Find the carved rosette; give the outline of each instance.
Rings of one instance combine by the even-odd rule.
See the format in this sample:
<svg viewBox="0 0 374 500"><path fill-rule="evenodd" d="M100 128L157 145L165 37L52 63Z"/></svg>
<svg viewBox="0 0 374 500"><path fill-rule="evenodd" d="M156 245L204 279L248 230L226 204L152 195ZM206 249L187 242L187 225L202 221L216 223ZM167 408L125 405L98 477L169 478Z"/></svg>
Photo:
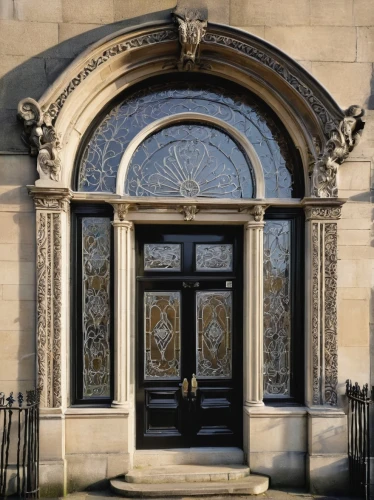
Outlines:
<svg viewBox="0 0 374 500"><path fill-rule="evenodd" d="M329 140L326 143L322 152L315 163L312 175L312 196L320 198L333 198L338 196L337 179L337 174L339 167L347 158L349 154L359 142L364 127L364 123L361 118L364 116L364 110L358 106L354 105L345 111L345 116L336 129L331 131Z"/></svg>
<svg viewBox="0 0 374 500"><path fill-rule="evenodd" d="M180 9L177 7L174 12L175 19L178 24L179 40L181 47L181 52L178 67L179 70L188 71L192 70L198 62L199 50L200 44L206 34L207 20L207 13L206 9Z"/></svg>
<svg viewBox="0 0 374 500"><path fill-rule="evenodd" d="M60 142L52 122L52 118L48 113L43 111L37 101L31 98L27 98L19 102L18 109L18 116L24 125L24 131L23 138L30 148L30 154L37 156L37 170L41 180L50 180L58 182L60 180L61 170L60 152L61 148Z"/></svg>
<svg viewBox="0 0 374 500"><path fill-rule="evenodd" d="M36 210L37 275L37 367L38 385L41 395L41 406L45 408L56 408L61 406L62 402L61 379L61 360L62 310L63 297L62 284L63 260L62 229L67 220L67 211L69 204L70 195L64 192L44 195L39 192L30 192L34 199Z"/></svg>
<svg viewBox="0 0 374 500"><path fill-rule="evenodd" d="M310 273L312 283L310 307L310 333L309 337L310 349L311 397L311 404L316 405L327 405L336 406L338 401L337 393L338 377L337 332L337 220L341 215L341 206L321 207L310 206L305 209L309 234L311 259L310 264L311 268Z"/></svg>

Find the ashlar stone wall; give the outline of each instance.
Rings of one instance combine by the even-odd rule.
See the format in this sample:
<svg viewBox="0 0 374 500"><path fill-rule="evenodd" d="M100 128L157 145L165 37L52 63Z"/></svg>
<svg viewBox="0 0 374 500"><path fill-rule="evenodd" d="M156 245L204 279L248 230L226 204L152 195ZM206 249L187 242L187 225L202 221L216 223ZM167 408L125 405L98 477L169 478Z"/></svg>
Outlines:
<svg viewBox="0 0 374 500"><path fill-rule="evenodd" d="M167 18L176 0L32 0L0 0L0 318L0 390L23 389L34 384L35 344L35 284L34 209L25 186L35 181L35 161L27 156L27 149L20 139L21 128L16 119L16 107L20 99L29 96L37 99L69 63L90 44L104 36L128 25L136 18L138 23ZM206 0L210 21L233 25L265 39L282 49L297 60L322 83L343 108L356 103L367 109L366 126L362 141L350 161L343 165L339 174L340 195L348 198L339 227L338 301L339 363L339 374L342 391L345 378L350 377L362 383L369 381L370 327L373 321L374 250L372 240L373 207L371 203L372 159L374 148L374 86L373 70L374 52L374 10L372 0Z"/></svg>

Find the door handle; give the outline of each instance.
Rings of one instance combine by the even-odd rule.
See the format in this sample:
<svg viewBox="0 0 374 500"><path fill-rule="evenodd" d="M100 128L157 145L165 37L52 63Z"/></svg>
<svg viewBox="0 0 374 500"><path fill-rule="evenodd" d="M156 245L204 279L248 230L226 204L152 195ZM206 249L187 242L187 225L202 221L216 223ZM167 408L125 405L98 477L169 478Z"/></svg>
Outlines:
<svg viewBox="0 0 374 500"><path fill-rule="evenodd" d="M198 383L195 374L192 375L191 384L191 396L194 400L196 397L196 396L198 388Z"/></svg>
<svg viewBox="0 0 374 500"><path fill-rule="evenodd" d="M189 385L187 378L184 378L183 383L181 385L181 390L183 399L188 399Z"/></svg>

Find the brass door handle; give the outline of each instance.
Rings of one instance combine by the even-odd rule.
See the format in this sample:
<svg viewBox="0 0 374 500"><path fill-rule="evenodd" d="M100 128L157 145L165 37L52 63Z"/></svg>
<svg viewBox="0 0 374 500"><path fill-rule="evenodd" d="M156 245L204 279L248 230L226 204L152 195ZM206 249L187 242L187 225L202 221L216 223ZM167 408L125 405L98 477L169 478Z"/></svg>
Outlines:
<svg viewBox="0 0 374 500"><path fill-rule="evenodd" d="M196 398L196 395L198 387L198 383L195 374L192 375L191 384L191 396L194 398Z"/></svg>
<svg viewBox="0 0 374 500"><path fill-rule="evenodd" d="M188 398L189 386L188 380L185 377L181 386L181 390L183 398L186 399Z"/></svg>

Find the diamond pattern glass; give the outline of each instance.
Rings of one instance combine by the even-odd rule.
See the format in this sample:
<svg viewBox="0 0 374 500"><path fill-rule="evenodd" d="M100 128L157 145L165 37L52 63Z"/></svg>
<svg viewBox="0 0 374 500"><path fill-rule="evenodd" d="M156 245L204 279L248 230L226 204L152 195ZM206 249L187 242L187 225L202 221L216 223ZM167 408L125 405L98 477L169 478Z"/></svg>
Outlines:
<svg viewBox="0 0 374 500"><path fill-rule="evenodd" d="M180 378L180 300L181 302L180 292L152 292L144 292L144 332L145 354L144 374L145 380L164 379L176 380Z"/></svg>
<svg viewBox="0 0 374 500"><path fill-rule="evenodd" d="M83 305L83 316L82 320L83 336L83 397L110 397L110 270L110 246L111 222L109 218L99 217L83 217L82 222L82 243L83 295L82 299Z"/></svg>
<svg viewBox="0 0 374 500"><path fill-rule="evenodd" d="M290 266L291 231L291 222L287 220L267 220L264 230L264 396L269 397L290 397L290 351L291 329L291 313L290 309L291 297Z"/></svg>
<svg viewBox="0 0 374 500"><path fill-rule="evenodd" d="M197 322L196 326L197 346L197 357L196 361L197 369L196 373L198 378L231 378L232 374L232 292L224 291L220 292L202 291L196 293L196 314Z"/></svg>

